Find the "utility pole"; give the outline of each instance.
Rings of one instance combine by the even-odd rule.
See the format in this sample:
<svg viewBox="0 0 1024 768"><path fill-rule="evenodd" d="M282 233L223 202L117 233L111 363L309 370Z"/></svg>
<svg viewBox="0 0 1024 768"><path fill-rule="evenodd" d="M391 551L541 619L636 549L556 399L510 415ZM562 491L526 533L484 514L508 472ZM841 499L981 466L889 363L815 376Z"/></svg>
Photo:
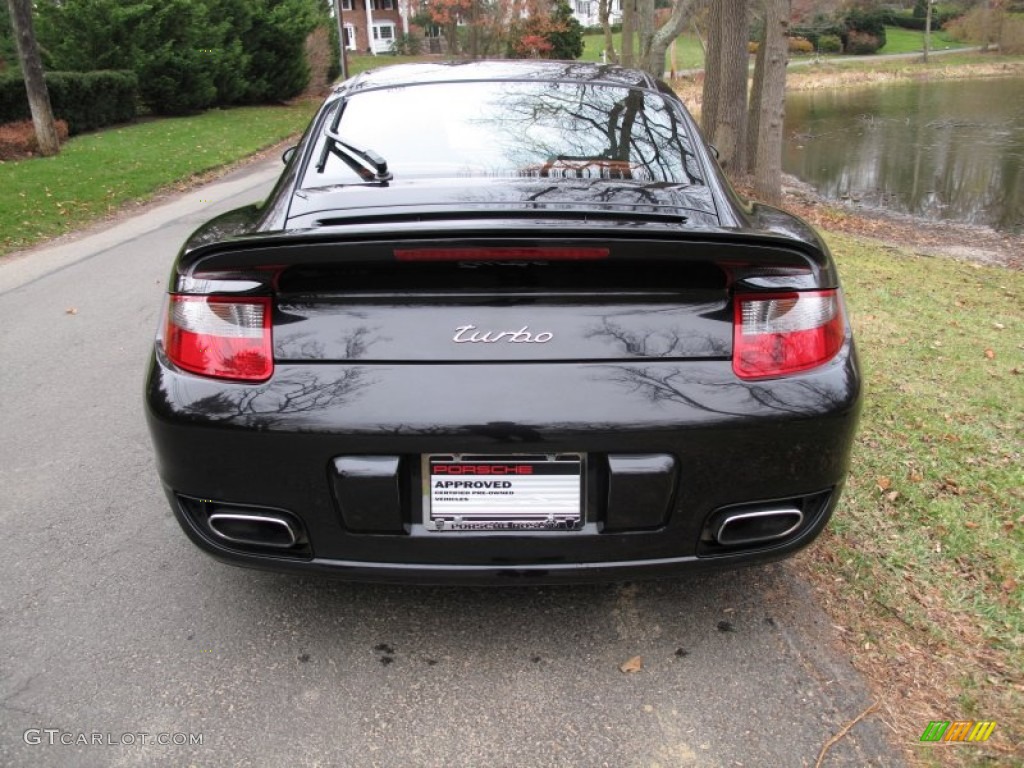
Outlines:
<svg viewBox="0 0 1024 768"><path fill-rule="evenodd" d="M54 119L35 36L32 21L30 0L8 0L12 26L24 79L28 100L40 153L44 156L58 155L60 149Z"/></svg>
<svg viewBox="0 0 1024 768"><path fill-rule="evenodd" d="M347 49L345 38L345 31L343 21L343 12L341 0L333 0L333 2L339 37L341 80L348 80L348 74Z"/></svg>

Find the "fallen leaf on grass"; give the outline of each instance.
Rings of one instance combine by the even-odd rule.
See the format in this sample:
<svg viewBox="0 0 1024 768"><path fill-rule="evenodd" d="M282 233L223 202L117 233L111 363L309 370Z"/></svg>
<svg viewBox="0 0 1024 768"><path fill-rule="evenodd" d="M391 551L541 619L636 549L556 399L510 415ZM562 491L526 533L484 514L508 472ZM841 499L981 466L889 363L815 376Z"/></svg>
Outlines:
<svg viewBox="0 0 1024 768"><path fill-rule="evenodd" d="M642 656L634 656L621 664L619 668L621 672L627 674L639 672L643 667L643 661Z"/></svg>
<svg viewBox="0 0 1024 768"><path fill-rule="evenodd" d="M880 491L887 491L891 486L891 479L886 476L881 476L876 479L876 484Z"/></svg>
<svg viewBox="0 0 1024 768"><path fill-rule="evenodd" d="M984 353L985 357L990 360L995 359L996 355L995 351L991 349L986 349Z"/></svg>

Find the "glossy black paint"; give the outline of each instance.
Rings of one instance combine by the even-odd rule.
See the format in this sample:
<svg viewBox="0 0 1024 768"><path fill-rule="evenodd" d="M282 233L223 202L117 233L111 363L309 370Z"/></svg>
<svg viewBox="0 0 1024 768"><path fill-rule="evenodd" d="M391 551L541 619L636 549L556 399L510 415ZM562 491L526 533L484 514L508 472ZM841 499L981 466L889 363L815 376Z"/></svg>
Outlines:
<svg viewBox="0 0 1024 768"><path fill-rule="evenodd" d="M435 582L581 581L668 575L684 568L735 565L778 559L813 540L828 521L845 479L860 402L860 374L850 332L838 357L815 371L780 379L742 382L731 370L733 293L838 288L836 268L820 237L802 221L775 208L744 204L732 193L707 149L694 138L704 184L697 186L491 180L424 180L297 191L323 119L313 121L265 205L230 212L207 223L188 240L175 263L169 289L182 293L248 293L274 296L274 376L261 385L220 381L180 372L164 356L158 338L146 383L147 414L162 482L181 525L196 545L225 562L275 570L310 571L363 580ZM445 453L513 454L585 453L587 458L585 526L580 532L434 534L422 526L422 454ZM407 65L368 73L340 86L330 100L411 81L566 79L619 84L668 94L667 87L638 72L588 64L480 62L454 65ZM529 271L510 265L429 268L409 280L394 250L437 247L607 247L607 263L590 265L593 287L566 285L548 264ZM218 504L277 509L301 522L303 545L292 554L226 546L212 537L202 517ZM707 533L722 514L782 502L802 508L808 523L788 539L730 550L716 546ZM550 344L454 344L453 330L468 323L479 329L551 331ZM679 104L679 117L697 138L697 128ZM601 269L616 277L602 286Z"/></svg>

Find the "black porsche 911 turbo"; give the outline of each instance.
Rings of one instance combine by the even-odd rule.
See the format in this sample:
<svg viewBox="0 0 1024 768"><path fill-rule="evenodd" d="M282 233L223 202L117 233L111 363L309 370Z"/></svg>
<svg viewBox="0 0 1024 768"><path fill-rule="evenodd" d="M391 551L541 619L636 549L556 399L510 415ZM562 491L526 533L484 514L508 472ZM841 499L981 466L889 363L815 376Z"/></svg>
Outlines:
<svg viewBox="0 0 1024 768"><path fill-rule="evenodd" d="M861 379L835 265L822 239L802 221L776 208L743 202L733 193L681 102L665 84L634 70L580 63L530 61L399 65L365 73L338 86L316 115L266 202L222 215L194 232L175 261L146 385L147 415L163 484L177 519L194 544L227 563L277 570L325 573L356 580L438 583L568 582L672 575L697 566L728 566L778 559L811 542L825 526L841 495L859 410Z"/></svg>

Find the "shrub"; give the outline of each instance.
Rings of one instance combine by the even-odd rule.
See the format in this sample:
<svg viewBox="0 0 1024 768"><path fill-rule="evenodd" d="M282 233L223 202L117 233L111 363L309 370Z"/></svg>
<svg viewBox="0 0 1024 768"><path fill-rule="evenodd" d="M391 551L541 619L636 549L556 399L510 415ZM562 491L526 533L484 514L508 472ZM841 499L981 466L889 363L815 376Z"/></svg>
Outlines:
<svg viewBox="0 0 1024 768"><path fill-rule="evenodd" d="M96 72L47 72L45 77L52 107L55 117L66 121L71 135L112 124L132 121L136 117L138 94L137 78L134 73L121 71L100 71ZM0 123L14 122L31 118L23 80L19 73L0 76Z"/></svg>
<svg viewBox="0 0 1024 768"><path fill-rule="evenodd" d="M507 55L512 58L546 58L567 60L576 59L583 53L583 42L582 27L572 14L572 11L566 0L557 0L551 16L537 15L528 17L521 23L514 24L510 32L507 44Z"/></svg>
<svg viewBox="0 0 1024 768"><path fill-rule="evenodd" d="M65 71L85 71L93 69L128 69L137 73L141 102L159 114L178 114L198 111L210 106L283 101L302 92L310 80L304 46L307 37L318 24L326 24L327 5L316 0L163 0L157 4L146 0L65 0L38 3L37 35L49 69Z"/></svg>
<svg viewBox="0 0 1024 768"><path fill-rule="evenodd" d="M919 31L924 31L927 25L924 11L918 16L916 10L913 14L903 11L886 11L882 12L884 23L892 26ZM945 24L960 15L961 11L955 8L933 6L932 19L932 30L938 30Z"/></svg>
<svg viewBox="0 0 1024 768"><path fill-rule="evenodd" d="M855 30L851 30L847 35L844 48L847 53L853 55L870 55L876 53L882 46L882 41L875 35Z"/></svg>
<svg viewBox="0 0 1024 768"><path fill-rule="evenodd" d="M552 45L552 58L567 60L576 60L582 55L584 47L582 26L574 16L571 8L567 0L556 0L552 16L552 28L546 37Z"/></svg>
<svg viewBox="0 0 1024 768"><path fill-rule="evenodd" d="M846 28L841 24L830 21L826 18L817 15L809 26L794 26L790 27L789 34L795 37L801 37L808 40L815 46L819 46L819 41L822 36L831 35L839 37L845 34Z"/></svg>
<svg viewBox="0 0 1024 768"><path fill-rule="evenodd" d="M305 38L318 24L315 7L306 0L282 0L278 2L261 2L253 4L253 23L251 28L242 38L244 47L251 52L251 60L246 73L248 88L244 98L245 103L264 103L281 102L302 93L308 85L310 73L304 52Z"/></svg>
<svg viewBox="0 0 1024 768"><path fill-rule="evenodd" d="M421 52L422 44L422 38L411 34L404 34L397 37L394 41L391 53L398 55L410 56L417 55Z"/></svg>
<svg viewBox="0 0 1024 768"><path fill-rule="evenodd" d="M863 11L855 9L847 12L843 20L845 29L842 36L843 48L847 53L855 55L865 55L872 54L884 47L886 42L885 21L885 13L875 11Z"/></svg>
<svg viewBox="0 0 1024 768"><path fill-rule="evenodd" d="M31 119L0 125L0 161L19 159L33 155L38 149L34 126ZM67 138L69 134L67 121L57 120L55 124L59 142L63 143Z"/></svg>
<svg viewBox="0 0 1024 768"><path fill-rule="evenodd" d="M821 35L818 39L818 51L821 53L842 53L842 41L839 35Z"/></svg>
<svg viewBox="0 0 1024 768"><path fill-rule="evenodd" d="M788 49L791 54L810 54L814 52L815 48L811 42L805 38L799 37L788 37Z"/></svg>

